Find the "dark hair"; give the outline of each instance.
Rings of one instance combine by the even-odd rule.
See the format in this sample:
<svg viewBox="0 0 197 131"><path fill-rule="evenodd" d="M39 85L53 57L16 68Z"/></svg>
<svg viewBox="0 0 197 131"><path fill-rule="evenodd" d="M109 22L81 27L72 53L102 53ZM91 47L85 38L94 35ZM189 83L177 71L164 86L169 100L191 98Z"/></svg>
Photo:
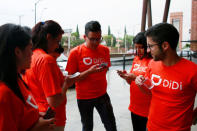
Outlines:
<svg viewBox="0 0 197 131"><path fill-rule="evenodd" d="M179 34L177 30L172 24L164 23L161 23L157 24L151 27L146 31L145 36L150 37L151 37L154 42L160 43L165 42L165 41L169 43L169 44L173 50L176 50L176 48L178 44L179 38Z"/></svg>
<svg viewBox="0 0 197 131"><path fill-rule="evenodd" d="M26 49L25 48L29 43L31 39L30 29L27 27L22 27L18 25L10 24L5 24L1 26L0 27L0 81L4 82L16 95L17 96L24 102L24 99L17 82L18 75L16 63L15 48L17 47L21 49L22 50Z"/></svg>
<svg viewBox="0 0 197 131"><path fill-rule="evenodd" d="M139 32L133 39L133 43L135 44L139 44L143 45L143 47L146 51L147 49L147 43L145 35L145 32Z"/></svg>
<svg viewBox="0 0 197 131"><path fill-rule="evenodd" d="M52 37L56 38L59 34L63 34L64 32L61 27L58 23L52 20L47 20L49 21L41 22L37 23L33 28L32 31L32 35L33 49L41 48L42 49L46 52L47 52L48 47L47 38L46 38L48 33L52 35Z"/></svg>
<svg viewBox="0 0 197 131"><path fill-rule="evenodd" d="M58 48L55 49L55 53L56 51L59 55L60 54L64 52L64 49L61 45L61 43Z"/></svg>
<svg viewBox="0 0 197 131"><path fill-rule="evenodd" d="M85 29L85 35L88 36L88 33L91 32L101 32L101 26L99 22L97 21L91 21L87 23L86 22Z"/></svg>
<svg viewBox="0 0 197 131"><path fill-rule="evenodd" d="M145 32L139 32L133 39L133 43L136 44L141 44L143 46L144 50L144 56L142 57L145 57L150 58L151 56L151 54L147 52L147 43L145 35Z"/></svg>

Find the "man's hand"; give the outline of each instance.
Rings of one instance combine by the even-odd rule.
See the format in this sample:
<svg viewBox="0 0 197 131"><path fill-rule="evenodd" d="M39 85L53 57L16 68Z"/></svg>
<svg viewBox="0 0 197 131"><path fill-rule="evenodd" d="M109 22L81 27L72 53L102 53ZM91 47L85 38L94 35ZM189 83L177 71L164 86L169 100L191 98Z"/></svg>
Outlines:
<svg viewBox="0 0 197 131"><path fill-rule="evenodd" d="M99 66L99 64L95 64L97 65L92 65L88 70L88 71L90 74L93 73L97 72L101 72L107 69L109 67L105 66L101 66L103 67Z"/></svg>
<svg viewBox="0 0 197 131"><path fill-rule="evenodd" d="M136 85L140 86L139 87L143 85L143 81L145 80L144 76L140 75L136 77L135 81Z"/></svg>

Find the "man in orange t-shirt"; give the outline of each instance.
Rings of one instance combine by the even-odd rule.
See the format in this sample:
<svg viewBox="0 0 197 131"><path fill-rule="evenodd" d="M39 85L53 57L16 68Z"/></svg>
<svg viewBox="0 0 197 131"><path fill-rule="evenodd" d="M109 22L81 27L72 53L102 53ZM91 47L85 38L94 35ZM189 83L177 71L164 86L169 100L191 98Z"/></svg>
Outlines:
<svg viewBox="0 0 197 131"><path fill-rule="evenodd" d="M68 72L68 74L73 74L80 71L80 75L78 81L76 84L77 99L79 111L80 112L83 131L93 131L93 111L95 106L107 131L116 131L116 125L113 110L110 99L106 91L107 88L106 73L111 64L110 62L109 49L101 44L100 43L102 39L101 34L101 28L100 24L96 21L91 21L86 24L85 29L85 36L84 34L85 43L74 48L70 53L68 60L66 69Z"/></svg>
<svg viewBox="0 0 197 131"><path fill-rule="evenodd" d="M154 86L151 91L152 95L152 98L149 112L147 128L148 128L148 131L190 131L192 123L197 117L197 108L194 108L194 103L197 90L197 65L194 63L178 56L176 52L176 48L178 43L179 38L179 34L177 30L173 25L166 23L160 23L148 29L146 33L147 41L149 49L150 48L153 59L149 64L149 68L146 75L151 81ZM145 91L149 91L143 86L144 76L138 76L135 81L138 86Z"/></svg>

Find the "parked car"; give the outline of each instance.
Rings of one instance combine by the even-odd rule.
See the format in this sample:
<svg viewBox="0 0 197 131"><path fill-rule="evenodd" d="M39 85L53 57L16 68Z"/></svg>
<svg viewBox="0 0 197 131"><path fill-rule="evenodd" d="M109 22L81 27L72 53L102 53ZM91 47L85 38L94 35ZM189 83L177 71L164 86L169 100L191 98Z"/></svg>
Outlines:
<svg viewBox="0 0 197 131"><path fill-rule="evenodd" d="M67 63L68 58L62 53L57 59L58 60L56 60L58 65L64 76L68 75L68 72L66 71L65 70ZM74 84L69 88L75 88L75 84Z"/></svg>
<svg viewBox="0 0 197 131"><path fill-rule="evenodd" d="M58 60L56 60L58 65L64 76L68 75L68 72L66 71L65 70L67 63L68 58L62 53L57 59Z"/></svg>

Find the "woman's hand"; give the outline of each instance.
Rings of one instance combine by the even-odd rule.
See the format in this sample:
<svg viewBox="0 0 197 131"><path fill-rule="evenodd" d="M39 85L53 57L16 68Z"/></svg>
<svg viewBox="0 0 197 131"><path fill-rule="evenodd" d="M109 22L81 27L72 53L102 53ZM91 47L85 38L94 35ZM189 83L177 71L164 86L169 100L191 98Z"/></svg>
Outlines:
<svg viewBox="0 0 197 131"><path fill-rule="evenodd" d="M31 131L53 131L55 127L55 123L54 125L55 119L53 118L49 119L45 119L42 117L40 117L38 121L28 130Z"/></svg>

